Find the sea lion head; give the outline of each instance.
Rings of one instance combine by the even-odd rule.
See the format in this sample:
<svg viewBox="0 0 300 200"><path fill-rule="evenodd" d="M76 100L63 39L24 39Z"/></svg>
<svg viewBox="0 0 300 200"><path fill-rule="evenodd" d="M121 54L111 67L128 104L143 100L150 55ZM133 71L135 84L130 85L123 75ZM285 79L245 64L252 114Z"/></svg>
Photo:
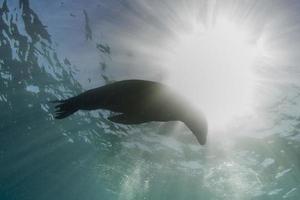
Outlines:
<svg viewBox="0 0 300 200"><path fill-rule="evenodd" d="M202 112L193 110L195 111L191 111L185 114L185 119L182 120L185 124L192 132L195 136L200 144L202 145L206 144L207 138L208 128L207 121Z"/></svg>

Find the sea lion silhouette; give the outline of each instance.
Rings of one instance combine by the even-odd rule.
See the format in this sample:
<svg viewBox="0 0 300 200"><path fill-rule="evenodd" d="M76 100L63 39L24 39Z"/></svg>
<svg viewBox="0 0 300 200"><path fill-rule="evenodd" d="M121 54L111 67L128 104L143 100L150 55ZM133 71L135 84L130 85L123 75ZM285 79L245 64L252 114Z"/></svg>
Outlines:
<svg viewBox="0 0 300 200"><path fill-rule="evenodd" d="M112 122L124 124L139 124L147 122L156 121L166 122L167 121L182 121L194 134L201 145L206 144L207 132L207 123L205 117L198 111L177 94L176 94L167 86L157 82L142 80L124 80L86 91L78 95L65 100L61 100L51 101L59 104L55 106L56 110L56 119L62 119L70 115L79 110L87 110L104 109L119 113L107 118Z"/></svg>

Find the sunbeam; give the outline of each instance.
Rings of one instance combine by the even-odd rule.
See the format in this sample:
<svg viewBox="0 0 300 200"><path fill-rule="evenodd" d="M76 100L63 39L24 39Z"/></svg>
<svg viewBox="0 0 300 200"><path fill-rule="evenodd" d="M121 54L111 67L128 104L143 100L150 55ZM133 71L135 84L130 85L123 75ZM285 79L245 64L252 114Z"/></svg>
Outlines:
<svg viewBox="0 0 300 200"><path fill-rule="evenodd" d="M177 39L172 41L168 46L170 53L165 57L164 64L168 74L167 82L183 95L189 99L201 109L207 117L211 130L223 128L236 116L240 116L251 110L251 104L253 99L256 77L253 68L256 58L260 56L257 43L249 41L250 36L248 35L247 30L237 26L235 23L224 18L219 18L213 26L209 27L205 27L197 24L188 32L180 33Z"/></svg>
<svg viewBox="0 0 300 200"><path fill-rule="evenodd" d="M36 1L30 0L0 0L0 167L0 200L17 199L69 200L74 199L96 200L101 199L119 200L152 199L220 199L229 200L252 199L256 200L291 199L300 199L300 83L299 79L300 45L300 1L178 0L91 0L87 1L75 0ZM115 113L101 110L79 111L62 120L56 120L54 114L55 107L48 102L57 99L61 100L79 96L85 91L129 79L140 79L166 84L185 97L186 101L164 90L166 95L159 107L152 106L161 95L153 90L137 89L127 91L123 88L110 90L106 95L89 96L76 108L83 108L89 101L102 102L108 105L118 101L124 109L117 117L111 118ZM126 111L143 115L145 111L150 111L150 115L173 120L172 114L183 114L186 122L193 129L203 121L202 115L192 113L199 110L204 113L208 121L207 143L201 146L184 122L153 122L138 120L130 114L124 122L141 122L141 124L123 124L113 123L108 119L125 120L127 115L120 115ZM81 101L72 98L65 106L58 106L59 110L71 113ZM125 96L131 96L133 101L125 105ZM145 91L146 96L137 96ZM143 110L135 109L139 104Z"/></svg>

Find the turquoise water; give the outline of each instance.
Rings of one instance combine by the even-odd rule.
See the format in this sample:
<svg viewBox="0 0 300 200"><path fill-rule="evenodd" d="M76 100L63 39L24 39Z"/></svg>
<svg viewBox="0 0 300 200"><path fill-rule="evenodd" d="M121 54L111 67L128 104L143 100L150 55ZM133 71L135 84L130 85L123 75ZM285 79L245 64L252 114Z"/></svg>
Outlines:
<svg viewBox="0 0 300 200"><path fill-rule="evenodd" d="M66 98L91 88L113 81L115 77L128 78L151 71L145 61L145 69L127 68L116 68L118 64L129 64L143 62L130 51L125 53L127 47L119 36L129 37L141 41L142 35L129 35L142 23L153 27L149 29L155 38L156 28L165 32L170 31L155 16L156 10L143 14L143 5L133 1L39 1L19 1L2 1L0 13L0 186L0 200L81 199L118 199L122 200L141 199L296 199L300 199L300 176L299 89L300 84L297 79L300 69L297 62L299 29L299 17L295 11L300 5L294 1L292 6L277 2L276 6L282 10L277 20L286 22L282 27L285 31L275 34L279 42L271 41L272 45L289 49L280 51L287 57L278 68L273 69L260 67L259 72L269 78L260 87L265 89L264 95L270 96L258 109L255 116L247 116L238 120L234 127L229 128L220 133L210 133L208 144L200 147L186 128L181 123L152 123L139 126L127 126L114 124L105 119L109 112L80 112L62 121L53 120L53 108L47 101ZM260 14L267 11L258 10L256 14L265 19ZM149 78L158 76L156 70ZM272 21L274 30L279 25ZM263 9L269 8L269 4L265 3ZM143 22L134 22L138 17ZM163 8L168 8L168 4L164 4ZM144 41L149 42L145 35Z"/></svg>

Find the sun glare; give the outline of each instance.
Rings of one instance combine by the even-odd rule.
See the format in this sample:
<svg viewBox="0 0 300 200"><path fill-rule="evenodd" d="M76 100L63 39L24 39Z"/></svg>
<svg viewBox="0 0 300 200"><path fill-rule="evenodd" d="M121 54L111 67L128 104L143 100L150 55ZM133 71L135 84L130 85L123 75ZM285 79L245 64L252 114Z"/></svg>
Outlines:
<svg viewBox="0 0 300 200"><path fill-rule="evenodd" d="M180 33L178 38L172 42L169 46L171 52L165 59L165 66L168 73L167 83L171 85L204 112L207 118L210 130L219 129L223 128L233 121L237 116L241 116L251 110L251 102L253 97L255 78L252 68L256 57L258 56L256 44L249 42L249 36L245 30L226 20L219 20L211 28L203 28L203 26L195 26L193 30L189 32Z"/></svg>

